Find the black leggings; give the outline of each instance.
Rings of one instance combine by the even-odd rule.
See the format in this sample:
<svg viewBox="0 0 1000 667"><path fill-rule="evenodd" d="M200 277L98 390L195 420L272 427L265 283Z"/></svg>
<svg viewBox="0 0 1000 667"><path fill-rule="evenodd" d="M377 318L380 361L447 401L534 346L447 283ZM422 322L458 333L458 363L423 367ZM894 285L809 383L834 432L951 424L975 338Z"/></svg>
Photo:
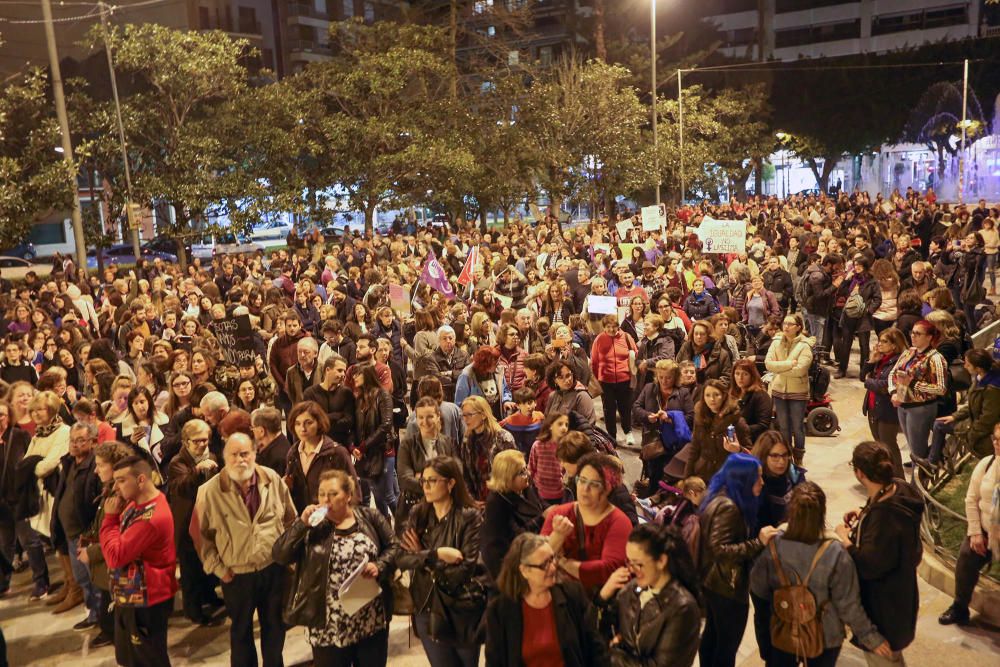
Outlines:
<svg viewBox="0 0 1000 667"><path fill-rule="evenodd" d="M612 438L616 438L617 425L616 414L620 415L624 435L628 436L632 430L631 418L632 400L630 382L608 383L600 382L603 391L602 398L606 428Z"/></svg>
<svg viewBox="0 0 1000 667"><path fill-rule="evenodd" d="M356 643L346 647L326 646L313 646L312 650L315 667L383 667L387 664L388 648L388 629L384 629L371 636L361 639Z"/></svg>
<svg viewBox="0 0 1000 667"><path fill-rule="evenodd" d="M703 590L707 606L706 621L699 650L699 660L701 667L734 667L737 653L744 634L749 613L749 601L740 601L729 598L708 590Z"/></svg>

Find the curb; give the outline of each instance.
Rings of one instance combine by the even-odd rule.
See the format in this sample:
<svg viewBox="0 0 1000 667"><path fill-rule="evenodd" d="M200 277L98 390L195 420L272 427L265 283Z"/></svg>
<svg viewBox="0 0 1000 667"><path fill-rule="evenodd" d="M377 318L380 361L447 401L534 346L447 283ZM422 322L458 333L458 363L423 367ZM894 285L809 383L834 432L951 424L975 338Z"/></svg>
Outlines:
<svg viewBox="0 0 1000 667"><path fill-rule="evenodd" d="M953 568L945 562L925 543L923 556L917 570L920 577L931 586L950 596L954 596L955 588L955 580ZM985 577L981 577L974 591L970 605L971 609L980 614L977 620L1000 628L1000 585Z"/></svg>

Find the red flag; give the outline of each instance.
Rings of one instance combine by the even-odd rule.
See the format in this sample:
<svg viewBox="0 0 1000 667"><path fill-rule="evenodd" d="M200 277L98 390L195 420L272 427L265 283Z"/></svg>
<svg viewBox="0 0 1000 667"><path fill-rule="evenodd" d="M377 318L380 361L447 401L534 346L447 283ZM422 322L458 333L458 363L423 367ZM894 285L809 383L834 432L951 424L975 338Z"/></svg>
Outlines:
<svg viewBox="0 0 1000 667"><path fill-rule="evenodd" d="M478 263L479 250L478 246L474 246L468 257L463 269L458 278L458 283L464 285L470 284L473 280L473 276L475 268Z"/></svg>

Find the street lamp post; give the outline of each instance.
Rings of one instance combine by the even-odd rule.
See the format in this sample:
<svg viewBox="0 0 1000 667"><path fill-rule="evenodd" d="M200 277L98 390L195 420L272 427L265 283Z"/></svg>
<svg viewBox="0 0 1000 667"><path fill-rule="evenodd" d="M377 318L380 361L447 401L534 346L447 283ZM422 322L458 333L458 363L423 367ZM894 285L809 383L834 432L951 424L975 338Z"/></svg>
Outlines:
<svg viewBox="0 0 1000 667"><path fill-rule="evenodd" d="M651 0L651 88L652 98L651 102L652 116L652 125L654 149L654 167L656 174L656 203L658 206L661 202L661 183L662 179L660 171L658 145L658 131L657 124L658 120L657 103L657 84L656 63L657 59L656 48L656 0Z"/></svg>

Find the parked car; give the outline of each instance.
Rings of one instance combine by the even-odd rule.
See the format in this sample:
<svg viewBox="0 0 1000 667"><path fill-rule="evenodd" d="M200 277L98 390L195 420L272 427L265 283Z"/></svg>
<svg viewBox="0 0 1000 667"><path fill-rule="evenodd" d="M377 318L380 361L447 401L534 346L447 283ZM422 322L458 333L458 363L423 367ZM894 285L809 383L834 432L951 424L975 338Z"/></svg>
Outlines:
<svg viewBox="0 0 1000 667"><path fill-rule="evenodd" d="M34 260L37 256L37 252L34 246L31 242L23 242L15 246L7 249L0 250L0 256L21 258L29 261Z"/></svg>
<svg viewBox="0 0 1000 667"><path fill-rule="evenodd" d="M0 269L7 268L38 268L29 261L20 257L0 256Z"/></svg>
<svg viewBox="0 0 1000 667"><path fill-rule="evenodd" d="M244 237L228 233L214 236L206 235L192 244L192 257L207 260L212 259L215 255L234 254L249 254L264 249L263 245L250 241Z"/></svg>
<svg viewBox="0 0 1000 667"><path fill-rule="evenodd" d="M266 241L285 239L293 228L293 224L280 220L276 220L271 222L254 227L251 237L251 241Z"/></svg>
<svg viewBox="0 0 1000 667"><path fill-rule="evenodd" d="M155 252L160 252L175 255L177 254L177 248L176 239L166 236L160 235L143 243L141 247L144 251L149 250ZM192 258L192 247L190 241L185 241L184 244L185 253L189 262Z"/></svg>
<svg viewBox="0 0 1000 667"><path fill-rule="evenodd" d="M337 228L333 226L327 226L320 230L325 242L340 242L349 230L345 227Z"/></svg>
<svg viewBox="0 0 1000 667"><path fill-rule="evenodd" d="M133 264L137 261L131 244L117 244L101 250L104 265ZM169 263L176 263L178 257L174 254L145 249L141 248L142 258L148 260L160 259ZM91 269L98 267L97 249L92 249L87 251L87 266Z"/></svg>

